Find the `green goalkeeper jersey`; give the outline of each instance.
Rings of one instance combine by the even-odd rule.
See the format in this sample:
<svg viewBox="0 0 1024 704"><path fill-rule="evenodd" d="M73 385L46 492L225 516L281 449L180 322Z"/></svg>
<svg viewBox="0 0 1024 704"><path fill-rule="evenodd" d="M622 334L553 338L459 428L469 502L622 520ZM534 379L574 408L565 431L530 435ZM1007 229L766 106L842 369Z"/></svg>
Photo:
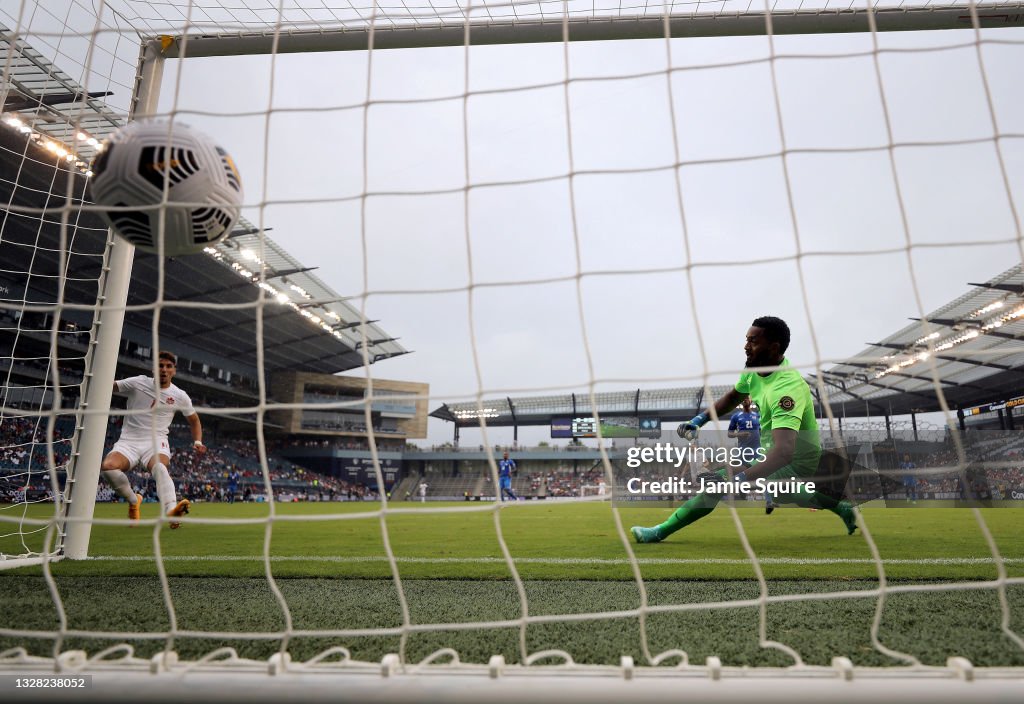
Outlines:
<svg viewBox="0 0 1024 704"><path fill-rule="evenodd" d="M790 368L788 360L784 358L778 370L767 376L762 376L756 372L748 372L741 375L735 386L736 392L747 394L758 407L761 425L761 446L766 453L772 448L772 431L776 428L787 428L797 431L798 435L795 453L790 467L799 475L805 476L816 472L821 451L818 427L809 386L797 370Z"/></svg>

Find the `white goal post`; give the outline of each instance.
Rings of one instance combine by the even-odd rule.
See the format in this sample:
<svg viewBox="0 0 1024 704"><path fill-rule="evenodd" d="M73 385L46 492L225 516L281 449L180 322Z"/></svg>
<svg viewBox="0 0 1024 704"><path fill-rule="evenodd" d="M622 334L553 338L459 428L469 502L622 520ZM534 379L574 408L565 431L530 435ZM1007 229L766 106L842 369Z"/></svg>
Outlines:
<svg viewBox="0 0 1024 704"><path fill-rule="evenodd" d="M134 246L126 240L112 236L101 295L103 303L98 307L94 327L96 335L87 363L88 373L82 412L85 419L77 445L78 451L68 476L68 498L62 556L71 559L87 559L96 495L100 478L100 459L103 455L108 416L103 410L110 407L131 277ZM132 118L155 114L164 60L151 44L142 49L134 100Z"/></svg>
<svg viewBox="0 0 1024 704"><path fill-rule="evenodd" d="M171 625L165 650L150 658L137 658L131 645L115 644L100 653L71 650L40 658L19 648L0 651L0 677L89 677L89 688L68 697L85 701L176 701L196 694L222 701L275 701L294 694L312 701L389 701L518 702L557 696L559 701L663 702L669 695L720 701L858 701L912 696L937 702L1014 701L1024 685L1024 667L979 668L963 657L952 657L942 666L928 666L883 646L877 635L885 598L901 589L887 586L883 561L868 531L865 536L880 574L878 589L823 596L770 596L753 549L740 527L744 551L755 568L762 593L756 598L728 604L760 611L760 646L796 657L791 667L730 667L714 655L692 663L682 650L648 654L648 663L625 657L611 666L577 663L570 652L555 650L531 653L522 663L508 665L500 655L485 663L461 663L457 652L443 647L421 662L409 662L393 652L378 662L358 662L341 646L329 648L308 661L294 661L286 648L289 638L321 636L295 627L286 608L282 651L265 661L242 658L230 647L216 648L200 661L181 661L172 646L177 626ZM749 6L710 11L699 3L651 7L637 14L580 2L516 2L469 5L343 3L341 11L310 4L297 14L274 3L234 15L240 3L186 3L167 19L147 4L123 1L146 12L120 14L121 30L142 36L129 119L157 114L165 62L173 60L346 51L355 52L516 44L847 33L1024 28L1024 4L999 2L887 7L783 8L767 11ZM0 568L42 563L46 586L57 593L49 564L57 560L87 560L113 383L131 279L134 247L111 235L87 357L74 454L68 473L60 526L42 555L0 562ZM790 647L767 639L764 616L770 604L843 597L877 599L878 608L871 635L876 650L907 664L890 668L858 667L847 657L836 657L829 666L807 666ZM367 515L380 521L387 558L404 612L400 627L376 630L401 637L403 649L410 635L463 628L450 624L418 626L410 620L402 589L399 561L388 543L387 519L404 511L479 511L493 514L502 556L524 608L521 618L463 625L518 628L524 654L527 626L597 617L603 619L639 617L642 629L650 613L723 609L726 602L667 607L649 606L639 563L616 511L618 532L641 595L639 606L615 614L529 614L525 588L501 528L502 504L461 508L391 508L383 491L375 512ZM1021 588L1024 579L1008 576L1002 558L994 551L998 577L987 581L913 586L902 591L989 590L999 594L1002 632L1021 643L1011 624L1006 587ZM62 27L69 35L95 43L110 30L98 21L95 29ZM270 536L275 521L267 520L267 580L274 597L284 601L270 571ZM82 636L62 613L57 644L69 635ZM174 600L161 564L157 569L168 604ZM581 498L599 495L598 484L580 486ZM260 422L269 406L267 390L261 387ZM384 478L375 446L371 444L377 478ZM368 363L370 342L364 329L361 352ZM453 190L468 197L472 183ZM610 472L606 499L613 498ZM471 274L465 292L477 286ZM670 157L678 172L679 152ZM996 546L983 526L989 548ZM482 380L475 399L483 398Z"/></svg>

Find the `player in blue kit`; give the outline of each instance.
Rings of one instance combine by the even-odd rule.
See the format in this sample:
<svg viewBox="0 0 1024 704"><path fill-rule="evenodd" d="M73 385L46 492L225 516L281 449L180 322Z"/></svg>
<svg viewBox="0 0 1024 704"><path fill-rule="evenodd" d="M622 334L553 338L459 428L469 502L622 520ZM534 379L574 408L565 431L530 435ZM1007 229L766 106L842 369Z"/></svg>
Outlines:
<svg viewBox="0 0 1024 704"><path fill-rule="evenodd" d="M738 446L741 450L743 464L747 467L751 467L757 457L757 451L760 446L761 437L760 428L760 414L752 409L752 403L748 395L742 402L742 411L732 415L728 429L728 437L738 439ZM775 508L771 495L766 493L766 514L771 515Z"/></svg>
<svg viewBox="0 0 1024 704"><path fill-rule="evenodd" d="M511 482L511 475L515 472L517 468L515 460L510 459L507 451L503 453L503 458L499 463L499 484L498 501L504 500L506 494L513 500L518 500L517 496L512 489Z"/></svg>
<svg viewBox="0 0 1024 704"><path fill-rule="evenodd" d="M757 456L757 450L760 446L760 418L758 413L752 409L751 401L749 396L743 399L742 406L743 410L732 415L728 429L728 437L737 439L739 447L744 450L743 455L744 464L750 465Z"/></svg>
<svg viewBox="0 0 1024 704"><path fill-rule="evenodd" d="M228 491L227 495L229 503L234 503L236 495L238 492L239 483L241 476L236 467L232 469L228 476Z"/></svg>
<svg viewBox="0 0 1024 704"><path fill-rule="evenodd" d="M905 490L907 500L913 503L917 503L917 479L915 471L916 467L916 463L913 463L909 454L904 454L903 461L899 464L899 468L903 474L902 480Z"/></svg>

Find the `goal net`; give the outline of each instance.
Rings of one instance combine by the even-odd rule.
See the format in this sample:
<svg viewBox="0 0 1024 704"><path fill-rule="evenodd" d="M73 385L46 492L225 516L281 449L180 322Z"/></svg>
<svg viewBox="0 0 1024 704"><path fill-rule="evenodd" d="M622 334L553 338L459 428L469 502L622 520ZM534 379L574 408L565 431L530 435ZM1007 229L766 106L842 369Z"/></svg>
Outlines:
<svg viewBox="0 0 1024 704"><path fill-rule="evenodd" d="M1019 3L836 4L708 2L629 5L571 1L421 3L69 0L9 3L0 8L0 159L0 675L25 676L26 686L86 687L97 701L125 700L152 685L164 692L269 701L295 688L312 698L521 700L558 691L564 699L645 700L678 692L734 699L925 695L937 701L1010 697L1024 682L1023 478L1013 412L1021 362L1024 103L1018 74L1024 52L1024 10ZM771 313L787 320L793 336L786 360L808 383L822 446L858 464L851 494L817 506L724 500L698 523L659 543L636 543L631 526L659 526L682 500L622 501L624 467L646 480L680 469L674 455L648 455L683 421L733 389L750 320ZM104 227L86 187L104 138L141 116L201 127L234 155L246 189L242 222L229 238L199 254L170 259L139 253ZM177 377L202 418L207 454L199 456L181 416L170 429L171 476L194 507L179 529L150 501L135 524L99 471L127 413L110 397L114 379L154 373L162 349L178 353ZM592 416L595 441L550 444L556 423ZM126 475L133 492L155 497L157 478L141 466ZM722 448L744 440L717 412L709 421ZM832 512L840 498L858 503L842 531ZM1000 430L972 436L972 406ZM505 494L506 454L518 465L510 502ZM975 492L978 461L999 471ZM666 419L645 439L643 410ZM687 480L719 467L685 464ZM622 407L607 406L604 394L624 390ZM538 439L518 434L545 417ZM565 419L550 408L569 397Z"/></svg>
<svg viewBox="0 0 1024 704"><path fill-rule="evenodd" d="M595 496L608 496L607 485L603 486L599 484L597 485L585 484L580 487L580 497Z"/></svg>

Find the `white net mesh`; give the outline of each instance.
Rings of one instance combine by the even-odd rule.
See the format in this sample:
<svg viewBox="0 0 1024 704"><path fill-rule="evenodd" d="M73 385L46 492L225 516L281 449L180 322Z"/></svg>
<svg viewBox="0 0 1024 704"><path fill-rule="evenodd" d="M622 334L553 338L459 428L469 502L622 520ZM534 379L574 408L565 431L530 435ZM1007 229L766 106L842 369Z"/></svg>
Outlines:
<svg viewBox="0 0 1024 704"><path fill-rule="evenodd" d="M1020 478L1013 434L965 447L959 393L1013 393L1013 377L986 388L991 369L1012 374L1019 348L1009 320L971 336L951 322L948 349L928 326L893 359L852 351L936 307L969 280L983 281L1021 259L1021 140L1024 110L1016 84L1022 38L1019 5L956 3L907 7L716 2L629 6L575 2L407 4L121 2L23 3L4 10L4 217L0 231L4 383L0 424L0 553L48 558L35 571L0 574L10 588L0 600L0 667L14 671L143 672L254 676L258 673L508 676L673 675L741 680L783 674L812 682L901 679L942 694L950 678L1019 686L1024 645L1018 633L1022 575L1016 510L859 511L856 549L820 540L803 509L781 508L782 547L736 503L724 505L696 532L661 554L633 544L628 525L662 520L662 512L610 505L623 456L612 440L518 455L514 493L584 495L569 502L435 503L500 495L505 430L487 422L516 408L512 396L571 393L574 412L598 415L603 390L686 384L706 406L742 372L737 350L751 318L771 311L794 328L790 359L811 381L828 447L857 445L866 468L906 490L895 453L942 460L915 473L922 492L968 487L968 462L993 460L1010 486ZM183 120L217 136L239 162L247 194L244 231L203 254L178 260L136 257L127 305L100 296L108 243L81 191L98 140L139 112ZM191 457L184 425L171 431L177 489L201 502L175 534L152 508L133 532L102 482L96 511L57 522L79 427L106 425L108 409L80 404L96 367L94 314L125 311L118 375L152 373L154 349L176 348L180 377L204 419L209 456ZM412 447L426 405L462 402L478 423L457 446ZM89 561L54 561L65 531L94 526ZM139 588L146 616L124 618L123 607L93 608L101 595ZM896 400L936 416L879 422ZM300 376L355 369L352 385ZM152 478L142 470L129 478L144 495L153 493ZM848 420L843 404L865 408L873 420ZM938 610L941 624L923 636L918 627ZM597 696L586 680L566 696ZM136 76L140 37L149 61ZM80 457L73 469L98 466L98 457ZM388 376L431 383L397 387ZM392 335L416 342L413 356Z"/></svg>

